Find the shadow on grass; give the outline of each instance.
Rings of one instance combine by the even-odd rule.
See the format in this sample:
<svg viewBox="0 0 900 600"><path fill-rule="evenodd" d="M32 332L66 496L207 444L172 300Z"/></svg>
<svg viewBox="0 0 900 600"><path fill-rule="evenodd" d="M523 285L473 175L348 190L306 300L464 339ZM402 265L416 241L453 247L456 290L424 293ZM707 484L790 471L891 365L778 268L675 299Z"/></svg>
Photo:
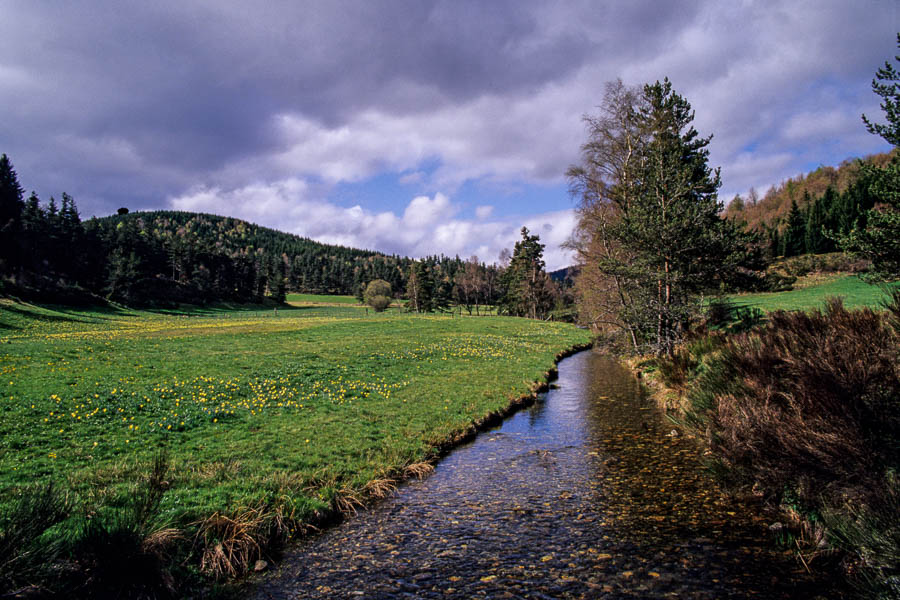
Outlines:
<svg viewBox="0 0 900 600"><path fill-rule="evenodd" d="M20 305L4 305L2 311L11 313L32 321L36 321L48 323L99 323L111 316L121 316L127 312L116 306L99 306L90 308L88 312L76 312L70 307L48 304L24 304ZM0 328L18 330L24 329L14 324L0 322ZM52 311L56 314L41 312L37 309Z"/></svg>

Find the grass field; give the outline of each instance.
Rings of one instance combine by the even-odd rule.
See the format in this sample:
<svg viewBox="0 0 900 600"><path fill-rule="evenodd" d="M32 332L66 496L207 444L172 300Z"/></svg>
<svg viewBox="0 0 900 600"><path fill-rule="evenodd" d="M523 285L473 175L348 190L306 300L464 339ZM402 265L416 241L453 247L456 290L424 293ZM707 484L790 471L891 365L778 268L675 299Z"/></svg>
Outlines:
<svg viewBox="0 0 900 600"><path fill-rule="evenodd" d="M288 293L286 299L289 304L300 305L304 304L323 305L357 305L361 303L353 296L333 295L308 294L299 293Z"/></svg>
<svg viewBox="0 0 900 600"><path fill-rule="evenodd" d="M837 275L816 278L800 279L791 291L784 292L735 295L731 297L736 305L755 307L767 312L778 310L806 310L822 307L827 297L841 297L847 309L868 306L877 308L889 296L882 287L866 283L854 275Z"/></svg>
<svg viewBox="0 0 900 600"><path fill-rule="evenodd" d="M401 478L408 467L434 456L435 446L466 430L470 424L529 392L532 382L540 380L562 350L588 341L588 334L569 325L500 317L477 318L364 313L354 306L322 306L240 311L221 306L182 314L124 310L81 310L33 306L0 299L0 502L9 501L22 486L54 479L84 502L114 505L134 490L135 477L163 449L173 463L160 510L164 523L184 528L216 513L235 514L243 507L273 507L297 524L377 494L379 482Z"/></svg>

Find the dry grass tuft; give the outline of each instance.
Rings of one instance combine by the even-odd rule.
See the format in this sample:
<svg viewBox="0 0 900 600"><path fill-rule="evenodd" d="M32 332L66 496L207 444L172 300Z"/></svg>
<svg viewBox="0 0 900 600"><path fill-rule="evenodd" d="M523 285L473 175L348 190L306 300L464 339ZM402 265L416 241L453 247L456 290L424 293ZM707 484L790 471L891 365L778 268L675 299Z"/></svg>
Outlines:
<svg viewBox="0 0 900 600"><path fill-rule="evenodd" d="M155 531L146 536L142 541L141 546L141 550L147 554L151 554L160 558L165 558L169 556L171 550L175 547L177 543L185 539L184 531L176 528L163 528Z"/></svg>
<svg viewBox="0 0 900 600"><path fill-rule="evenodd" d="M195 539L202 542L201 571L218 579L237 576L247 571L252 564L260 557L264 542L262 538L265 532L266 519L263 510L259 508L248 508L238 511L231 516L218 512L198 523L199 528Z"/></svg>
<svg viewBox="0 0 900 600"><path fill-rule="evenodd" d="M370 498L376 498L380 499L388 496L396 490L396 483L393 479L385 478L380 479L375 479L369 482L364 486L363 491L364 496Z"/></svg>
<svg viewBox="0 0 900 600"><path fill-rule="evenodd" d="M346 486L339 489L334 497L334 504L336 509L342 514L346 516L357 514L357 509L364 506L363 498L354 490Z"/></svg>
<svg viewBox="0 0 900 600"><path fill-rule="evenodd" d="M420 480L431 474L434 470L434 466L427 462L419 462L408 465L405 469L404 473L406 477L414 477Z"/></svg>

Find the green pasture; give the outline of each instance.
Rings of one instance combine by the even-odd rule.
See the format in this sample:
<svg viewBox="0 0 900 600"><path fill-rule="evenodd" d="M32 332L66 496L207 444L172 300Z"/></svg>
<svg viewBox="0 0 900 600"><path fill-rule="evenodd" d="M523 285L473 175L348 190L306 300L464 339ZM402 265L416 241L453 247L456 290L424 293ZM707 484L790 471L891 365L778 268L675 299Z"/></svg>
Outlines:
<svg viewBox="0 0 900 600"><path fill-rule="evenodd" d="M435 446L467 428L474 421L522 396L552 366L557 353L588 340L588 334L569 325L503 317L479 318L365 313L353 305L239 309L223 306L178 313L107 309L80 310L36 306L0 299L0 502L25 485L52 480L97 504L130 486L139 468L164 449L172 462L171 479L161 507L168 520L180 526L218 511L229 512L244 507L278 504L300 521L333 506L336 496L363 496L370 481L399 477L405 468L433 456Z"/></svg>
<svg viewBox="0 0 900 600"><path fill-rule="evenodd" d="M766 313L778 310L808 310L822 307L827 297L840 297L847 308L873 307L877 308L889 297L884 287L869 284L852 275L839 275L805 283L801 278L793 290L783 292L744 294L730 296L735 305L759 308Z"/></svg>
<svg viewBox="0 0 900 600"><path fill-rule="evenodd" d="M355 296L310 294L300 293L288 293L286 299L289 304L327 304L350 305L356 305L361 304Z"/></svg>

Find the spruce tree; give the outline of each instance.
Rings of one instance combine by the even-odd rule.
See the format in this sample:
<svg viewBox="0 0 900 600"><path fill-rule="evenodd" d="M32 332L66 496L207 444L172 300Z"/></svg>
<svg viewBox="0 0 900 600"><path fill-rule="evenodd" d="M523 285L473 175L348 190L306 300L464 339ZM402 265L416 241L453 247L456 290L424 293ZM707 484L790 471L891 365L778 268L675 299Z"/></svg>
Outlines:
<svg viewBox="0 0 900 600"><path fill-rule="evenodd" d="M7 156L3 154L0 158L0 273L11 273L13 269L19 266L22 262L21 241L21 226L22 214L25 207L23 200L24 191L19 184L17 174Z"/></svg>
<svg viewBox="0 0 900 600"><path fill-rule="evenodd" d="M805 253L806 239L806 223L807 219L803 212L799 207L796 201L791 199L791 208L787 218L787 223L782 238L782 250L781 254L785 257L797 256Z"/></svg>
<svg viewBox="0 0 900 600"><path fill-rule="evenodd" d="M545 265L543 258L544 245L540 243L539 235L529 235L528 227L523 227L520 232L522 237L515 245L510 262L502 277L502 283L506 293L500 304L508 314L533 318L543 318L552 307L552 285L544 269Z"/></svg>

